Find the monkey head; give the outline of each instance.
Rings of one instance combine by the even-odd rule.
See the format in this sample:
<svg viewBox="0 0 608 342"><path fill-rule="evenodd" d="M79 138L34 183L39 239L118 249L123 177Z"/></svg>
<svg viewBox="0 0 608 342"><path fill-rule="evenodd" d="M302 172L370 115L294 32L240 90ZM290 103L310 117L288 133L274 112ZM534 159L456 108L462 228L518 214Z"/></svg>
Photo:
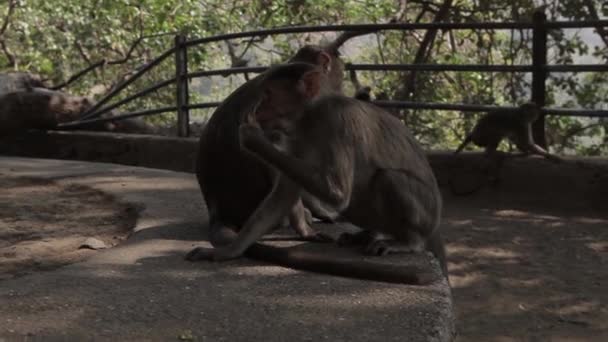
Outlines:
<svg viewBox="0 0 608 342"><path fill-rule="evenodd" d="M356 92L354 97L359 100L363 101L367 101L367 102L371 101L371 87L367 86L364 86Z"/></svg>
<svg viewBox="0 0 608 342"><path fill-rule="evenodd" d="M331 88L336 92L342 92L342 87L344 68L344 64L340 58L340 54L337 49L320 47L315 45L306 45L298 50L294 56L287 63L295 63L297 62L314 64L320 66L325 74L326 73L330 83Z"/></svg>
<svg viewBox="0 0 608 342"><path fill-rule="evenodd" d="M261 86L263 93L262 98L254 111L254 121L263 124L269 121L279 120L283 118L293 119L293 116L300 112L305 105L319 95L322 88L323 78L325 75L323 71L319 66L305 63L291 63L274 67L269 70L261 81Z"/></svg>
<svg viewBox="0 0 608 342"><path fill-rule="evenodd" d="M533 102L529 102L522 104L520 107L520 114L525 122L530 122L530 123L536 120L541 114L540 108Z"/></svg>

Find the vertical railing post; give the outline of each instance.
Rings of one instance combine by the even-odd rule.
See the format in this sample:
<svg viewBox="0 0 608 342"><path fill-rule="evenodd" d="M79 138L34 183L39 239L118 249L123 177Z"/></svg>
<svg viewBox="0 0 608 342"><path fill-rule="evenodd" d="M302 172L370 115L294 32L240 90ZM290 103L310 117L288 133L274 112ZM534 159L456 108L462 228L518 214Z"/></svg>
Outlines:
<svg viewBox="0 0 608 342"><path fill-rule="evenodd" d="M186 36L181 34L175 36L175 46L176 50L175 54L176 76L176 103L177 111L177 136L181 137L185 137L189 136L189 111L188 107L189 101L187 70L187 47L185 46Z"/></svg>
<svg viewBox="0 0 608 342"><path fill-rule="evenodd" d="M539 107L544 107L546 103L546 84L547 72L545 67L547 63L547 39L546 16L543 9L535 11L533 15L533 31L532 54L532 62L533 66L532 77L532 101L536 103ZM545 129L545 116L541 115L537 121L532 125L533 137L536 143L541 146L546 148Z"/></svg>

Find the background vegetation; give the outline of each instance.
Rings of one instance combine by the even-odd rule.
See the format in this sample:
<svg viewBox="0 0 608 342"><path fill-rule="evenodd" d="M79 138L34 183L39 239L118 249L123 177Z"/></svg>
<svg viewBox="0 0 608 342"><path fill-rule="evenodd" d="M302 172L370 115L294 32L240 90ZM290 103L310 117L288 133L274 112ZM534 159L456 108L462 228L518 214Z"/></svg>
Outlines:
<svg viewBox="0 0 608 342"><path fill-rule="evenodd" d="M78 71L103 59L108 63L68 87L68 92L99 97L147 62L172 46L174 34L181 32L191 38L280 26L386 22L392 18L408 22L452 21L457 22L510 21L529 20L534 9L543 5L549 20L578 20L605 18L608 13L608 3L600 0L406 0L174 0L0 0L0 71L27 71L41 74L49 84L59 84ZM454 30L450 31L388 31L354 39L343 48L344 60L356 63L416 63L527 64L531 62L531 32L512 30L486 31ZM360 72L360 79L373 87L375 93L385 92L391 99L439 102L493 104L516 104L529 100L530 76L521 73L433 72L402 73L390 72ZM273 36L210 44L189 49L189 71L229 67L246 62L248 66L266 65L284 60L302 44L332 38L334 33ZM608 123L597 119L565 117L550 117L547 123L547 136L552 149L557 152L590 155L606 155ZM606 108L608 91L606 73L553 73L548 83L548 105L558 107ZM475 116L457 111L404 111L405 120L424 144L432 148L453 148L475 121ZM608 30L551 30L549 63L608 63ZM191 96L191 103L220 100L243 81L243 76L223 77L196 80L190 87L197 93ZM174 104L174 87L169 87L121 108L128 111ZM174 76L174 60L170 58L127 89L125 94ZM196 118L204 118L208 111L196 111Z"/></svg>

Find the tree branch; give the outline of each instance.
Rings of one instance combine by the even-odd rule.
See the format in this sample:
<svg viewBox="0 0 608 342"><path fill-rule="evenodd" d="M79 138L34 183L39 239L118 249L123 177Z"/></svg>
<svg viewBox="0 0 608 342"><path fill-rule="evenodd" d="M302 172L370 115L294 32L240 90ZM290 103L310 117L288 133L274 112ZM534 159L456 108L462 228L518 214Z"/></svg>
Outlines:
<svg viewBox="0 0 608 342"><path fill-rule="evenodd" d="M598 14L593 0L583 0L584 4L587 8L590 17L594 20L598 20L600 19ZM595 28L601 38L607 47L608 47L608 31L603 27L599 26Z"/></svg>
<svg viewBox="0 0 608 342"><path fill-rule="evenodd" d="M15 9L17 6L17 0L9 0L8 5L8 9L7 13L4 18L2 25L0 28L0 47L7 59L8 64L11 68L15 68L17 63L14 55L8 47L4 38L4 35L10 25L11 19Z"/></svg>
<svg viewBox="0 0 608 342"><path fill-rule="evenodd" d="M375 30L349 31L343 32L339 35L331 42L322 47L325 51L338 52L338 50L346 41L355 37L365 35L378 31L377 29ZM394 23L398 21L395 17L388 21L390 23Z"/></svg>
<svg viewBox="0 0 608 342"><path fill-rule="evenodd" d="M17 0L9 0L8 5L8 10L3 22L2 26L0 28L0 36L3 36L10 24L10 20L12 16L17 5Z"/></svg>
<svg viewBox="0 0 608 342"><path fill-rule="evenodd" d="M429 56L428 53L431 49L437 33L438 29L428 29L417 51L413 64L420 64L425 62ZM401 92L400 98L405 99L411 99L415 97L416 85L416 71L411 71L406 77L405 86ZM434 18L433 23L442 22L446 17L452 5L452 0L446 0L441 6Z"/></svg>
<svg viewBox="0 0 608 342"><path fill-rule="evenodd" d="M103 59L97 62L92 63L86 52L80 43L76 41L76 46L84 60L89 64L86 68L80 71L69 77L67 81L61 83L49 89L57 90L61 89L65 87L79 79L90 72L95 70L100 67L107 65L113 65L124 64L131 58L133 53L139 44L145 39L162 36L175 34L177 32L162 33L144 36L142 35L140 30L140 36L134 41L133 41L124 57L120 59L109 61Z"/></svg>

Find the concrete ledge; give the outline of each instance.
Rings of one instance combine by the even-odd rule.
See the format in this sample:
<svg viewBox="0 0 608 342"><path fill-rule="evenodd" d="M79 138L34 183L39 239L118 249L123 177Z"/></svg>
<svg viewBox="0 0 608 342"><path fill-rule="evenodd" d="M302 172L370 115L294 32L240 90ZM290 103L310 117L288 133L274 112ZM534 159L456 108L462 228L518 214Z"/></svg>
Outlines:
<svg viewBox="0 0 608 342"><path fill-rule="evenodd" d="M507 158L502 161L495 174L489 174L480 167L484 163L482 153L463 153L456 155L446 151L429 152L430 161L440 185L445 189L460 191L466 193L478 188L482 191L507 191L511 193L525 193L531 189L549 194L562 194L566 191L585 191L594 196L606 195L604 188L593 184L608 184L606 178L608 163L605 158L572 158L557 164L538 157L524 158ZM0 138L0 155L20 156L103 162L163 169L184 172L194 172L198 142L198 138L179 138L145 135L86 132L33 132L11 137Z"/></svg>
<svg viewBox="0 0 608 342"><path fill-rule="evenodd" d="M0 282L0 340L83 341L169 341L181 339L204 341L451 341L454 333L454 320L450 288L442 276L428 286L410 286L357 280L297 271L244 259L221 263L193 263L182 260L186 252L206 238L201 227L206 221L206 214L195 177L190 174L106 164L55 160L0 157L0 174L47 178L62 183L88 185L143 208L134 233L123 245L97 253L92 259L55 270ZM401 265L426 264L439 274L439 266L427 255L395 255L377 261ZM294 248L319 249L327 255L349 252L329 244L301 244ZM349 258L364 258L351 252Z"/></svg>
<svg viewBox="0 0 608 342"><path fill-rule="evenodd" d="M149 135L106 133L92 132L32 131L21 135L0 138L0 154L4 155L90 161L105 162L135 166L140 166L186 172L193 172L196 155L198 148L198 138L180 138Z"/></svg>

